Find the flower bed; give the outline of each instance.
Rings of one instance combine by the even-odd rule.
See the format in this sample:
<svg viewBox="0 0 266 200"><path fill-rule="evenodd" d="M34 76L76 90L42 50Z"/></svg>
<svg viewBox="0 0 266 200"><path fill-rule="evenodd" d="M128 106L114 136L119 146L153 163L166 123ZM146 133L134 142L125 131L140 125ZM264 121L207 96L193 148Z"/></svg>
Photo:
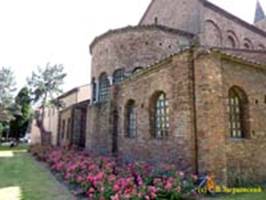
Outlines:
<svg viewBox="0 0 266 200"><path fill-rule="evenodd" d="M185 178L184 173L176 170L174 166L168 165L159 166L154 167L146 163L135 162L128 164L123 164L113 157L109 156L95 156L84 152L68 149L39 146L34 146L30 148L30 152L39 160L47 163L52 171L64 179L68 183L77 187L80 188L82 194L90 199L98 199L125 200L123 199L140 200L167 199L177 200L184 199L194 199L195 196L192 191L194 187L192 178Z"/></svg>

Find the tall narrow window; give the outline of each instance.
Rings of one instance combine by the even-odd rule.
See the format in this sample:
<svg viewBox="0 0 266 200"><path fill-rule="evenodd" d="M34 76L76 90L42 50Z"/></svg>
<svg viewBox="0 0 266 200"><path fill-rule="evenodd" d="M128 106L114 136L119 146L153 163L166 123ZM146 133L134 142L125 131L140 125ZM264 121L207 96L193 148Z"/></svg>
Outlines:
<svg viewBox="0 0 266 200"><path fill-rule="evenodd" d="M154 115L152 116L153 120L153 133L156 138L160 138L164 137L168 135L169 127L169 111L168 102L166 98L166 94L164 92L160 92L156 94L155 94L153 98L152 99L153 109L152 107L153 112L150 114Z"/></svg>
<svg viewBox="0 0 266 200"><path fill-rule="evenodd" d="M114 70L113 77L113 83L116 84L120 83L121 82L124 80L124 69L119 69L115 71Z"/></svg>
<svg viewBox="0 0 266 200"><path fill-rule="evenodd" d="M92 102L96 102L97 89L97 85L94 77L92 80Z"/></svg>
<svg viewBox="0 0 266 200"><path fill-rule="evenodd" d="M126 131L126 136L130 138L136 137L137 133L137 119L136 110L135 101L133 100L129 100L126 106L126 119L125 123Z"/></svg>
<svg viewBox="0 0 266 200"><path fill-rule="evenodd" d="M101 75L99 79L99 101L102 102L106 101L108 99L109 93L110 85L107 74L105 73L101 74Z"/></svg>
<svg viewBox="0 0 266 200"><path fill-rule="evenodd" d="M64 139L65 131L65 120L63 120L62 124L61 137L63 139Z"/></svg>
<svg viewBox="0 0 266 200"><path fill-rule="evenodd" d="M67 123L67 139L69 140L71 136L71 122L70 118L68 118Z"/></svg>
<svg viewBox="0 0 266 200"><path fill-rule="evenodd" d="M234 138L243 138L245 137L247 133L248 119L247 100L247 98L244 92L240 88L236 87L232 87L229 91L229 101L230 125L230 129L231 137Z"/></svg>

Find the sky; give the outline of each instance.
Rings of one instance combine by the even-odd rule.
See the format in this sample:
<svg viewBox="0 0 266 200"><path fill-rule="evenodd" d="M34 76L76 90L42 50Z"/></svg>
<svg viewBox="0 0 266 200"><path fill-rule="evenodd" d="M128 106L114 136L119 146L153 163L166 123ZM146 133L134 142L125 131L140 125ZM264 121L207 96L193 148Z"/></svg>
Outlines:
<svg viewBox="0 0 266 200"><path fill-rule="evenodd" d="M149 4L151 0L0 0L0 67L11 67L16 75L17 88L23 87L26 83L26 78L31 75L32 70L36 70L37 66L44 67L48 61L52 64L63 64L68 75L65 80L64 89L65 91L77 86L90 83L90 61L89 45L95 37L111 29L123 27L129 25L136 25L139 21ZM254 18L255 8L257 0L209 0L212 2L248 22L252 23ZM261 0L262 7L266 10L266 0Z"/></svg>

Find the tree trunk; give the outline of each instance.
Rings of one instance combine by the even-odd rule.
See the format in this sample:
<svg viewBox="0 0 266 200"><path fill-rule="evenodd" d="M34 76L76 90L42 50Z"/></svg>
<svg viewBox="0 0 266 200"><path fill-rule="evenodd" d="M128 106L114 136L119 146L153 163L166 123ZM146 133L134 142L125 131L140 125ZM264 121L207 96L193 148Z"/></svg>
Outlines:
<svg viewBox="0 0 266 200"><path fill-rule="evenodd" d="M44 145L51 145L51 132L46 130L45 126L44 125L45 110L43 106L40 114L40 112L39 112L36 118L37 126L39 128L41 136L41 144Z"/></svg>

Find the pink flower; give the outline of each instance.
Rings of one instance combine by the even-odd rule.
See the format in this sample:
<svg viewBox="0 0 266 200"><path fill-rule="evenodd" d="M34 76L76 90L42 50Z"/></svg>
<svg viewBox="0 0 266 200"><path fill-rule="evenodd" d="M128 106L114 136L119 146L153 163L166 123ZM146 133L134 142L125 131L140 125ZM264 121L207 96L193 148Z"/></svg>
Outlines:
<svg viewBox="0 0 266 200"><path fill-rule="evenodd" d="M152 193L156 193L157 191L156 187L152 186L149 186L148 189L149 192Z"/></svg>
<svg viewBox="0 0 266 200"><path fill-rule="evenodd" d="M99 172L95 177L96 182L97 181L99 181L103 180L104 176L104 173L103 172Z"/></svg>
<svg viewBox="0 0 266 200"><path fill-rule="evenodd" d="M170 181L167 181L164 187L165 189L169 191L170 190L172 189L173 185Z"/></svg>
<svg viewBox="0 0 266 200"><path fill-rule="evenodd" d="M112 187L113 192L118 192L120 190L120 186L118 184L114 184L113 189Z"/></svg>
<svg viewBox="0 0 266 200"><path fill-rule="evenodd" d="M116 180L116 176L115 175L112 175L108 176L108 181L110 182L114 182Z"/></svg>
<svg viewBox="0 0 266 200"><path fill-rule="evenodd" d="M95 191L95 189L91 187L90 189L89 187L88 193L94 193Z"/></svg>
<svg viewBox="0 0 266 200"><path fill-rule="evenodd" d="M117 194L113 196L112 195L111 200L120 200L120 198L118 194Z"/></svg>

